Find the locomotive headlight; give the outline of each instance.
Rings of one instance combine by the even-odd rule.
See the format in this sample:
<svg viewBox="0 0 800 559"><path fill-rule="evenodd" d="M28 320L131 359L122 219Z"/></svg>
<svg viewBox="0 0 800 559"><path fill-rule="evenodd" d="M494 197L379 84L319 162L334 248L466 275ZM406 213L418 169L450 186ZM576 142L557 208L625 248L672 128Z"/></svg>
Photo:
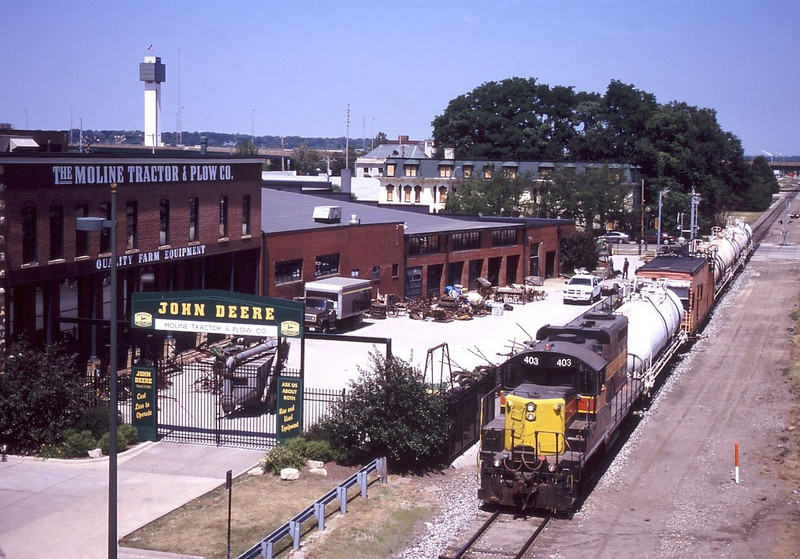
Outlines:
<svg viewBox="0 0 800 559"><path fill-rule="evenodd" d="M556 464L554 463L549 463L548 465L548 469L551 473L555 471L556 467Z"/></svg>
<svg viewBox="0 0 800 559"><path fill-rule="evenodd" d="M525 407L526 411L526 417L527 421L534 421L535 419L535 413L536 407L535 403L531 402L528 402Z"/></svg>

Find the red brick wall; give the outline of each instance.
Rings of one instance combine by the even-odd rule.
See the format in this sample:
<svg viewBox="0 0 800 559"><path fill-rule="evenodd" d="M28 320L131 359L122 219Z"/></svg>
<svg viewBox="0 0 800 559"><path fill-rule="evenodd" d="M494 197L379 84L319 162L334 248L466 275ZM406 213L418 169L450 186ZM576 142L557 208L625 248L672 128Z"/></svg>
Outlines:
<svg viewBox="0 0 800 559"><path fill-rule="evenodd" d="M352 270L358 269L360 279L373 279L372 266L380 266L380 281L373 281L373 297L392 293L402 296L403 290L403 234L401 230L398 237L396 224L376 224L372 225L332 225L328 228L266 236L265 264L265 278L262 295L271 297L288 298L302 296L305 282L315 280L315 264L316 256L340 253L339 276L350 277ZM275 262L303 259L302 280L275 285ZM397 277L392 277L393 266L397 266Z"/></svg>

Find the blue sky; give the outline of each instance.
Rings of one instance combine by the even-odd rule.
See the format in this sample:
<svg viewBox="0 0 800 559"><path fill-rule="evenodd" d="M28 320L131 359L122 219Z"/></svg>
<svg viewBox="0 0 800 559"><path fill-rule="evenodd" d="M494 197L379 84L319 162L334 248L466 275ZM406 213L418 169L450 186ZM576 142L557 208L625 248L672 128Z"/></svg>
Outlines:
<svg viewBox="0 0 800 559"><path fill-rule="evenodd" d="M486 82L517 76L602 94L614 78L655 95L660 104L675 100L716 111L721 127L741 138L746 154L800 155L800 73L796 69L800 4L797 0L742 1L674 0L453 0L205 1L73 1L3 0L1 6L4 54L0 59L0 120L19 128L64 129L82 124L85 129L143 129L143 85L138 78L138 65L146 54L160 56L168 71L162 90L163 131L177 131L179 106L183 131L211 131L263 135L344 137L350 105L350 137L370 137L381 131L393 138L403 133L417 140L431 137L431 121L444 110L450 100Z"/></svg>

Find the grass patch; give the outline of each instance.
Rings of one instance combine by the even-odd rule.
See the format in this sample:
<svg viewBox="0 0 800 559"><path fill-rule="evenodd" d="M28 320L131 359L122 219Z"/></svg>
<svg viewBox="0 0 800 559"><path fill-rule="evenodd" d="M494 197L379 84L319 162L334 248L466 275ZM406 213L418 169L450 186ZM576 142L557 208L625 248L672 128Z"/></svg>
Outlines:
<svg viewBox="0 0 800 559"><path fill-rule="evenodd" d="M425 519L429 518L439 507L434 495L421 490L407 479L391 476L388 485L381 485L376 474L371 474L367 499L361 499L358 485L349 489L347 515L340 514L338 500L326 508L325 532L319 532L314 517L305 523L301 540L306 559L341 559L355 557L366 559L383 559L410 545ZM254 476L244 475L234 480L232 492L231 539L231 556L238 556L345 480L358 469L327 465L328 477L311 476L304 471L298 481L284 481L274 475ZM160 518L124 538L119 544L126 547L200 556L210 559L225 558L227 554L227 524L228 494L223 485ZM287 557L292 548L291 538L286 537L278 546L280 556Z"/></svg>

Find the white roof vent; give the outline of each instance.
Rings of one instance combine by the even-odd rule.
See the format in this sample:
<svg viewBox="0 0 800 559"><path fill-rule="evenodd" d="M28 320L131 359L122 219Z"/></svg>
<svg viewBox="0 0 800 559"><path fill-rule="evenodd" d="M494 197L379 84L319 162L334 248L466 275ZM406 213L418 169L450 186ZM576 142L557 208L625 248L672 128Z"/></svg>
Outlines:
<svg viewBox="0 0 800 559"><path fill-rule="evenodd" d="M351 214L349 224L354 225L359 224L362 222L361 221L357 214Z"/></svg>
<svg viewBox="0 0 800 559"><path fill-rule="evenodd" d="M339 206L315 206L313 212L313 221L320 223L340 223L341 221L342 208Z"/></svg>

